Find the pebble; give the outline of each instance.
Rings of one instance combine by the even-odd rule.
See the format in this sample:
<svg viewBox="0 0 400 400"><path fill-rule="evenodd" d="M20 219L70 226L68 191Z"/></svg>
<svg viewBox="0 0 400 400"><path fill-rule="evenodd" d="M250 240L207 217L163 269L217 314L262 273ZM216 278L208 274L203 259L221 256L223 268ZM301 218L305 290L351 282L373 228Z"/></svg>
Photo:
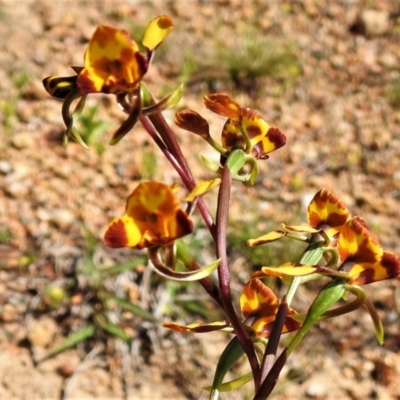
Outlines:
<svg viewBox="0 0 400 400"><path fill-rule="evenodd" d="M5 160L0 160L0 173L5 175L9 174L12 170L12 164Z"/></svg>
<svg viewBox="0 0 400 400"><path fill-rule="evenodd" d="M18 149L29 148L33 148L35 144L35 138L31 132L20 132L22 133L17 133L13 135L12 144Z"/></svg>
<svg viewBox="0 0 400 400"><path fill-rule="evenodd" d="M389 13L385 10L366 9L362 11L360 18L362 24L365 30L366 35L373 36L379 36L384 34L388 32L390 27Z"/></svg>
<svg viewBox="0 0 400 400"><path fill-rule="evenodd" d="M52 222L60 228L65 228L72 224L76 218L73 212L66 209L60 209L50 210L43 208L38 209L36 214L38 218L42 221L47 222Z"/></svg>
<svg viewBox="0 0 400 400"><path fill-rule="evenodd" d="M28 329L27 337L33 346L41 347L45 347L53 342L53 338L59 328L57 324L53 318L49 317L44 317L37 320L32 321L31 325Z"/></svg>
<svg viewBox="0 0 400 400"><path fill-rule="evenodd" d="M306 395L307 397L316 398L321 398L325 396L326 394L326 387L321 383L317 382L313 382L307 387L306 391Z"/></svg>

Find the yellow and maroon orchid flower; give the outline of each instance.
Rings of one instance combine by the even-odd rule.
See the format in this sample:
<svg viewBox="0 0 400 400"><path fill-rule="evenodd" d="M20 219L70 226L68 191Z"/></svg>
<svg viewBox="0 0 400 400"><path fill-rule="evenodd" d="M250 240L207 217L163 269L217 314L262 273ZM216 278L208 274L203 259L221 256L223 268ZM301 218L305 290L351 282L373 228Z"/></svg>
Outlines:
<svg viewBox="0 0 400 400"><path fill-rule="evenodd" d="M350 219L351 215L349 211L339 198L332 193L325 189L321 189L314 197L308 206L307 217L310 226L316 229L323 229L330 238L334 237Z"/></svg>
<svg viewBox="0 0 400 400"><path fill-rule="evenodd" d="M240 299L240 307L244 318L244 322L252 333L253 337L269 338L270 334L279 306L278 300L274 293L258 279L251 279L244 287ZM225 321L220 321L211 323L195 323L185 326L180 325L172 322L167 322L162 325L169 329L180 332L185 332L202 333L230 328L229 322ZM283 333L291 332L300 328L301 324L290 316L297 313L293 309L289 308L288 312L282 332Z"/></svg>
<svg viewBox="0 0 400 400"><path fill-rule="evenodd" d="M192 223L186 214L181 208L180 204L173 190L168 186L159 182L141 182L128 198L125 213L122 217L117 218L112 221L107 228L104 237L104 241L106 245L113 248L128 247L140 249L156 246L166 246L177 239L186 235L192 232L193 227Z"/></svg>
<svg viewBox="0 0 400 400"><path fill-rule="evenodd" d="M400 259L394 254L383 250L378 241L366 227L364 221L358 217L354 217L347 221L345 225L341 227L338 237L337 244L337 249L340 257L338 269L331 269L323 266L313 265L304 265L296 263L286 263L279 267L262 267L261 271L255 273L250 277L255 278L261 278L269 276L282 277L280 278L304 276L317 273L323 275L340 278L350 285L363 285L382 280L396 278L400 273Z"/></svg>
<svg viewBox="0 0 400 400"><path fill-rule="evenodd" d="M356 285L363 285L382 280L394 278L400 274L400 259L394 254L383 250L378 241L366 227L360 219L356 217L348 221L340 231L338 238L337 246L341 262L339 270L347 273L349 283Z"/></svg>
<svg viewBox="0 0 400 400"><path fill-rule="evenodd" d="M269 153L285 145L286 141L286 137L279 129L270 127L266 121L256 112L248 108L243 108L227 95L222 93L215 93L202 97L206 107L217 114L228 118L222 131L221 140L222 147L213 140L209 134L209 126L206 120L197 113L190 110L183 110L177 113L175 119L176 124L183 129L190 131L200 136L206 140L219 152L225 157L232 151L236 149L241 149L256 159L267 159Z"/></svg>
<svg viewBox="0 0 400 400"><path fill-rule="evenodd" d="M241 149L252 156L257 159L267 159L269 153L285 145L286 141L286 137L279 129L269 127L269 124L256 112L248 108L242 108L226 94L216 93L204 96L203 100L206 107L219 115L224 116L229 118L225 124L222 132L221 139L222 146L229 152L235 149Z"/></svg>
<svg viewBox="0 0 400 400"><path fill-rule="evenodd" d="M172 20L167 16L163 15L152 20L146 29L143 40L143 44L146 48L148 52L146 56L140 53L138 45L131 39L126 31L103 25L99 26L94 33L85 52L84 65L83 69L79 74L77 81L77 85L82 93L111 93L115 94L122 93L136 93L140 88L140 82L144 75L147 71L152 51L167 37L173 27Z"/></svg>
<svg viewBox="0 0 400 400"><path fill-rule="evenodd" d="M255 239L249 239L247 242L250 247L253 247L278 240L294 232L299 233L313 234L323 232L329 240L331 245L335 243L335 239L342 228L351 218L350 212L340 199L328 190L322 189L314 196L309 205L307 211L307 218L309 225L292 226L284 224L280 224L282 229L273 231ZM303 240L302 236L297 238Z"/></svg>
<svg viewBox="0 0 400 400"><path fill-rule="evenodd" d="M84 57L84 68L80 73L77 80L77 85L82 93L107 93L117 94L122 92L129 93L137 91L140 81L148 69L148 61L147 57L140 53L138 46L129 36L126 31L117 29L109 26L101 25L97 27L90 41Z"/></svg>
<svg viewBox="0 0 400 400"><path fill-rule="evenodd" d="M278 299L272 291L258 279L252 279L245 285L240 298L240 306L245 322L248 322L255 336L267 338L269 337L278 311L279 305ZM290 316L297 313L293 309L289 307L285 322L282 331L284 333L290 332L299 329L301 324Z"/></svg>
<svg viewBox="0 0 400 400"><path fill-rule="evenodd" d="M77 75L69 77L58 77L52 76L44 79L43 83L46 90L51 96L65 100L67 110L63 110L63 116L67 126L66 136L72 135L76 140L77 133L73 132L72 126L77 118L73 119L75 111L71 117L68 111L73 101L80 97L84 97L91 93L116 94L118 103L129 116L116 132L109 144L116 144L135 124L142 114L160 111L171 106L171 101L176 102L178 96L174 93L156 104L152 104L148 111L143 105L143 101L141 97L141 81L148 69L153 52L164 40L169 34L173 27L172 21L168 16L162 15L152 20L146 28L142 42L147 51L146 55L141 53L136 42L131 39L126 31L103 25L98 26L90 41L84 57L84 67L72 67Z"/></svg>

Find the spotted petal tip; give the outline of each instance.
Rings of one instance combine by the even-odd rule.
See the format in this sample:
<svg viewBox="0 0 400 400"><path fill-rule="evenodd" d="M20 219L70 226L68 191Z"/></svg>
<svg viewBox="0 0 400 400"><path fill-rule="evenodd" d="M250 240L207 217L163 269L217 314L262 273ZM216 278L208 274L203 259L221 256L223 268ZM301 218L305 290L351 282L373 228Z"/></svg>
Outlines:
<svg viewBox="0 0 400 400"><path fill-rule="evenodd" d="M158 47L166 38L169 35L173 28L173 21L169 16L163 15L153 19L148 25L144 34L142 41L143 46L146 47L147 50L152 51Z"/></svg>

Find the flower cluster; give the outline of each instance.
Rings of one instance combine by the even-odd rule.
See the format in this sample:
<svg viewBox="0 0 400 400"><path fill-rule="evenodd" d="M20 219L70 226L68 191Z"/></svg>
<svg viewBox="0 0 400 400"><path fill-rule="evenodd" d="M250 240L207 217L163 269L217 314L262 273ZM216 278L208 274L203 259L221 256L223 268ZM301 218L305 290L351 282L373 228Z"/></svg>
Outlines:
<svg viewBox="0 0 400 400"><path fill-rule="evenodd" d="M324 266L314 265L301 266L297 263L287 263L280 267L264 267L261 271L256 273L252 277L271 276L269 275L284 277L302 276L314 273L343 277L349 284L362 285L386 279L391 279L400 274L400 261L395 254L384 251L375 237L370 231L366 222L361 217L352 217L349 211L339 199L329 191L322 189L315 196L310 203L307 212L307 216L310 226L290 226L282 224L282 230L274 231L256 239L249 240L248 245L254 246L274 241L286 236L293 236L293 232L298 233L312 233L314 243L316 235L320 235L322 247L328 247L332 255L332 249L336 249L339 257L333 259L328 268ZM296 236L300 240L309 240L300 236Z"/></svg>
<svg viewBox="0 0 400 400"><path fill-rule="evenodd" d="M216 142L210 134L210 130L208 122L199 114L195 111L191 110L182 110L177 113L175 117L175 123L182 129L189 131L198 135L208 142L211 146L221 154L221 164L224 164L231 154L235 151L244 156L239 159L239 166L229 166L240 174L235 177L239 180L253 184L258 172L257 165L254 160L269 158L269 153L284 146L286 142L286 137L278 128L270 127L260 114L255 111L248 108L243 108L227 95L222 93L215 93L203 97L204 105L210 110L217 114L228 118L223 128L221 135L221 145ZM210 160L203 157L203 160L208 167L216 172L221 170L220 166L215 164ZM244 167L246 164L250 166L250 172L246 171ZM232 157L235 164L237 159Z"/></svg>
<svg viewBox="0 0 400 400"><path fill-rule="evenodd" d="M285 145L286 137L278 128L270 126L256 110L242 107L225 93L205 94L203 101L206 108L226 119L219 141L213 140L208 122L194 110L180 110L175 117L176 126L202 137L218 153L218 163L202 155L203 164L218 175L214 180L196 182L173 131L160 111L176 106L182 94L181 87L159 101L155 101L142 81L148 69L153 53L171 32L174 24L168 16L162 15L152 20L146 28L142 41L146 53L140 52L137 43L131 39L126 31L103 25L95 30L84 56L84 67L72 67L75 75L67 77L50 77L43 79L44 87L51 96L63 100L62 114L66 128L64 143L71 137L81 145L86 146L74 126L84 107L86 96L95 93L116 95L117 103L128 116L114 134L109 144L117 144L139 120L147 132L177 172L187 193L185 210L177 194L178 185L169 186L161 182L149 181L139 183L127 199L124 214L112 220L105 230L104 243L111 248L146 249L149 263L160 276L179 281L197 281L217 304L224 314L223 321L193 323L184 326L173 321L162 324L172 331L198 333L220 330L231 332L234 336L220 357L210 391L212 399L216 399L220 390L231 390L253 378L255 387L255 398L263 399L268 397L287 358L316 321L350 312L364 304L371 315L379 342L383 343L383 328L376 311L360 286L395 277L400 274L400 260L394 253L384 251L364 220L351 214L345 205L332 193L323 189L314 196L307 209L308 225L290 225L282 224L280 228L257 238L248 240L248 246L253 247L287 238L303 241L308 244L299 262L288 262L278 266L264 266L258 271L249 273L239 299L239 307L235 307L236 299L231 293L231 283L227 244L230 198L233 181L239 181L249 186L254 185L258 172L258 161L268 159L271 152ZM215 260L202 268L196 260L199 254L192 255L182 238L193 232L192 213L199 212L215 246ZM329 281L319 292L305 314L298 313L290 306L296 291L301 283L322 277ZM224 375L244 353L248 357L251 373L232 382L223 383ZM281 300L261 279L277 276L290 286ZM219 191L215 217L209 210L202 195L218 185ZM287 346L274 363L281 334L294 332ZM347 291L356 296L354 300L332 309L343 298ZM112 330L125 339L127 335L123 329L113 325Z"/></svg>

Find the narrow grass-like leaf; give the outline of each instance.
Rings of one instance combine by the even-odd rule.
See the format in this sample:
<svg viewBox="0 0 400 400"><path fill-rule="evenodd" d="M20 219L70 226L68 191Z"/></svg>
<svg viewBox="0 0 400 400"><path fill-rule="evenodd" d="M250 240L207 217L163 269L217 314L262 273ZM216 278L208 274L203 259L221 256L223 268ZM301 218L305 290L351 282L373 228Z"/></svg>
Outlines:
<svg viewBox="0 0 400 400"><path fill-rule="evenodd" d="M96 325L89 325L72 334L61 342L61 343L56 346L44 357L37 363L42 362L64 351L74 347L79 343L91 337L95 334L96 330Z"/></svg>
<svg viewBox="0 0 400 400"><path fill-rule="evenodd" d="M225 392L235 390L252 380L253 376L252 372L250 372L240 377L230 381L224 383L219 386L219 392ZM210 391L212 390L212 386L202 388L205 390Z"/></svg>
<svg viewBox="0 0 400 400"><path fill-rule="evenodd" d="M110 296L107 298L107 302L113 302L117 305L121 307L135 315L152 322L157 322L157 318L156 318L149 312L134 304L127 300L120 298L116 296Z"/></svg>
<svg viewBox="0 0 400 400"><path fill-rule="evenodd" d="M214 400L218 398L218 394L224 378L226 374L233 365L244 355L244 351L236 335L229 343L221 355L217 365L213 381L211 388L210 399Z"/></svg>
<svg viewBox="0 0 400 400"><path fill-rule="evenodd" d="M137 257L136 259L128 262L104 269L100 270L101 275L116 275L126 271L135 269L141 265L145 265L147 261L147 257Z"/></svg>
<svg viewBox="0 0 400 400"><path fill-rule="evenodd" d="M106 317L102 315L96 315L95 318L96 321L99 325L105 332L126 342L129 342L132 338L127 334L125 330L119 326L108 321Z"/></svg>

